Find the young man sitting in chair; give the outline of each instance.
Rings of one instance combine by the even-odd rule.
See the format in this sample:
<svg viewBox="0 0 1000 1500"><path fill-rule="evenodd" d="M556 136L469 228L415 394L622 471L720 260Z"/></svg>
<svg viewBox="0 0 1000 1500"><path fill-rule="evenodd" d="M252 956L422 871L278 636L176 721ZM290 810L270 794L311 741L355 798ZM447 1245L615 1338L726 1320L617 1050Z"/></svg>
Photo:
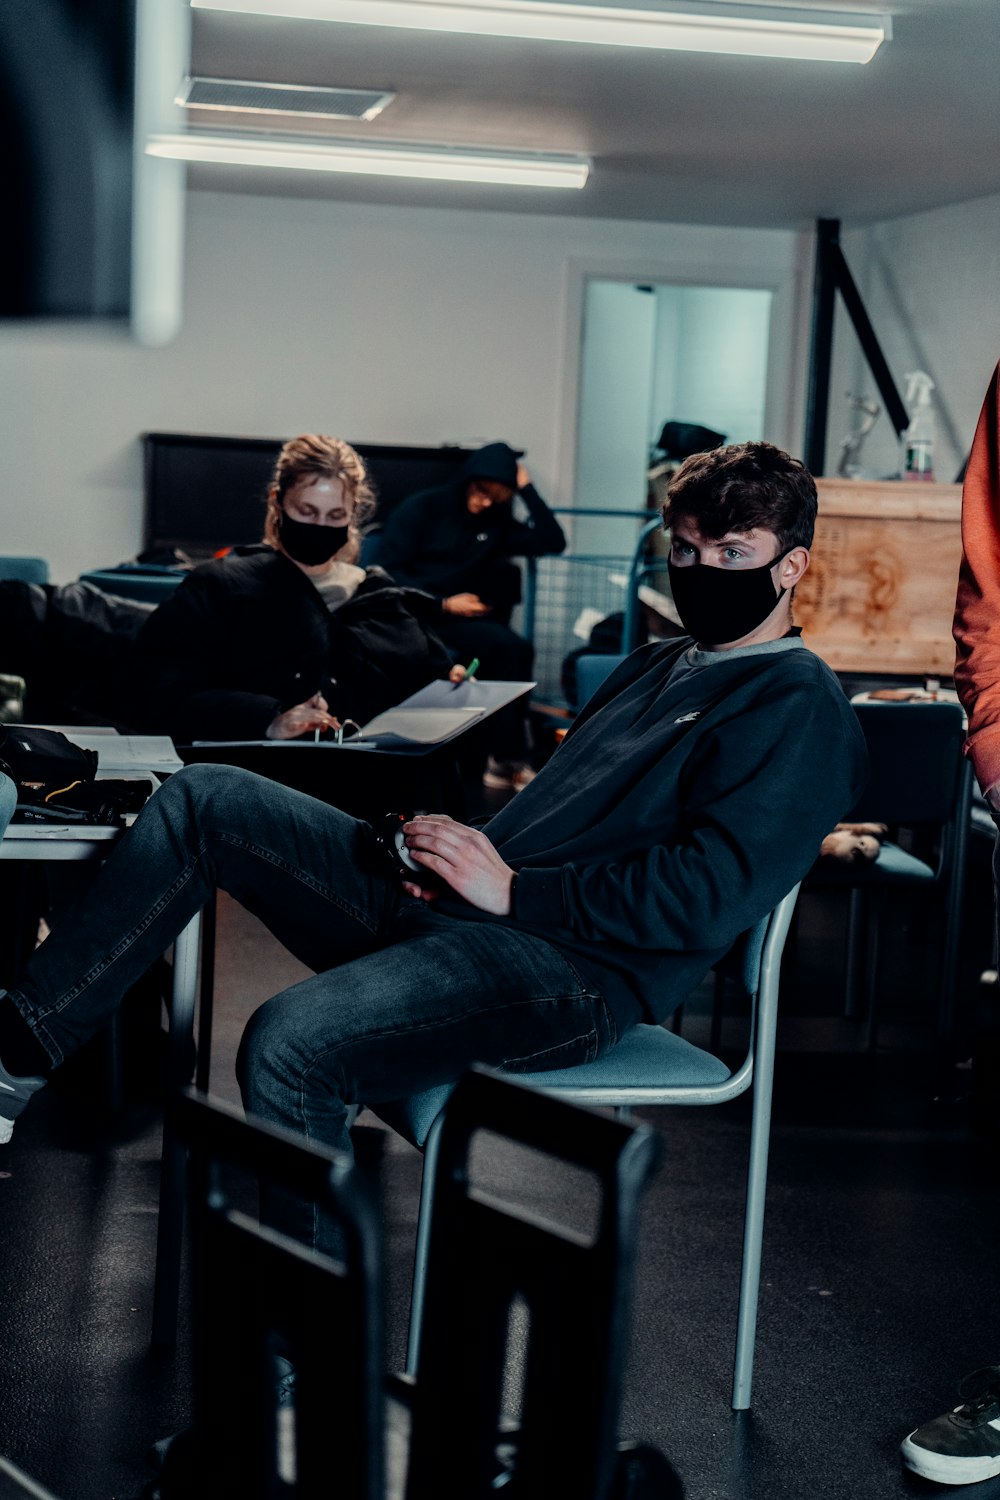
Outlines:
<svg viewBox="0 0 1000 1500"><path fill-rule="evenodd" d="M108 1021L129 985L156 959L218 886L258 916L315 975L263 1004L248 1021L237 1070L247 1110L347 1152L352 1105L384 1103L457 1078L475 1060L515 1072L569 1066L602 1055L634 1022L663 1020L742 933L768 912L812 865L823 838L859 795L867 764L854 714L831 671L803 645L791 622L791 593L808 566L816 507L816 485L801 463L767 443L749 443L694 456L678 470L664 511L672 539L670 574L676 608L692 637L644 646L626 659L582 711L549 764L521 794L480 829L436 815L416 815L402 824L411 869L400 878L384 865L371 827L317 801L235 768L187 767L156 793L102 871L92 891L36 952L16 988L0 1001L0 1141L53 1068ZM278 1216L289 1232L322 1250L331 1231L307 1203L286 1203Z"/></svg>

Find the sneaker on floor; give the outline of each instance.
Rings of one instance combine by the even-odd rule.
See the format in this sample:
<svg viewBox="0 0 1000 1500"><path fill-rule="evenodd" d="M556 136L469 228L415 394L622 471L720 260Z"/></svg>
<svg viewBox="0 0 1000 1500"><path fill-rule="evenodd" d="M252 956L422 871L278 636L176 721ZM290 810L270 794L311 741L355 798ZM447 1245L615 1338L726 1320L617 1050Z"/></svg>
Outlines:
<svg viewBox="0 0 1000 1500"><path fill-rule="evenodd" d="M33 1096L48 1081L43 1077L18 1077L8 1073L0 1060L0 1145L6 1144L12 1137L14 1122Z"/></svg>
<svg viewBox="0 0 1000 1500"><path fill-rule="evenodd" d="M975 1483L1000 1474L1000 1366L986 1366L963 1378L958 1388L964 1404L911 1432L901 1445L901 1456L904 1464L919 1475L942 1484L960 1485Z"/></svg>
<svg viewBox="0 0 1000 1500"><path fill-rule="evenodd" d="M537 773L527 762L506 761L490 756L482 780L484 786L493 789L510 789L519 791L533 780Z"/></svg>

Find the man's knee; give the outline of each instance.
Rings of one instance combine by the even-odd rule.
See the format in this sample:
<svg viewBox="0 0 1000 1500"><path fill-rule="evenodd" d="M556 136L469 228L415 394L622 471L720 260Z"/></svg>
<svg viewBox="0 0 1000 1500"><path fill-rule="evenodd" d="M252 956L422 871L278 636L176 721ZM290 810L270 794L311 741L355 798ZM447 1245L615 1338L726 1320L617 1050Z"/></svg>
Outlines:
<svg viewBox="0 0 1000 1500"><path fill-rule="evenodd" d="M162 813L179 807L188 816L200 823L206 810L214 812L232 808L245 809L252 798L255 783L261 779L239 768L221 765L196 764L185 767L171 776L156 795L156 801Z"/></svg>

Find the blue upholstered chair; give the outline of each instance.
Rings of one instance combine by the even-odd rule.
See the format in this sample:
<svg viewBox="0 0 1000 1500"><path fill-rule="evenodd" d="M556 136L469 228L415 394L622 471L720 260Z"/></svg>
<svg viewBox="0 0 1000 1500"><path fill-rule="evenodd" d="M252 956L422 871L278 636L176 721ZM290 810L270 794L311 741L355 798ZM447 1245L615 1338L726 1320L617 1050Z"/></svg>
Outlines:
<svg viewBox="0 0 1000 1500"><path fill-rule="evenodd" d="M3 555L0 559L0 580L12 580L36 584L46 584L49 580L49 566L46 560L38 557Z"/></svg>
<svg viewBox="0 0 1000 1500"><path fill-rule="evenodd" d="M82 574L79 581L93 586L112 596L158 605L170 597L187 576L186 572L149 565L95 570Z"/></svg>
<svg viewBox="0 0 1000 1500"><path fill-rule="evenodd" d="M576 664L577 701L575 706L578 710L584 706L625 657L620 654L608 654L588 653L577 657Z"/></svg>
<svg viewBox="0 0 1000 1500"><path fill-rule="evenodd" d="M516 1080L577 1104L610 1107L623 1114L634 1107L669 1105L712 1105L729 1101L752 1087L753 1095L742 1265L732 1399L733 1410L746 1409L750 1403L766 1185L780 962L798 891L798 886L736 944L722 966L751 1002L750 1036L746 1055L736 1068L661 1026L639 1025L631 1029L611 1051L598 1061L566 1069L516 1074ZM413 1144L424 1149L423 1185L419 1212L407 1364L408 1373L418 1376L436 1162L445 1106L453 1086L443 1085L390 1105L378 1105L376 1114Z"/></svg>

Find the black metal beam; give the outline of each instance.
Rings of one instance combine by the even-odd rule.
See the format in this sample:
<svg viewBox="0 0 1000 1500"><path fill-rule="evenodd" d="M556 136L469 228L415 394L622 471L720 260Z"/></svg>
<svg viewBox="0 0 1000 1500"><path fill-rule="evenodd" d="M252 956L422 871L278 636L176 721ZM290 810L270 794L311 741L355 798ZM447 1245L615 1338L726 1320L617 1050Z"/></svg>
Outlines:
<svg viewBox="0 0 1000 1500"><path fill-rule="evenodd" d="M873 377L897 436L899 438L909 424L909 417L894 381L838 240L829 247L833 274Z"/></svg>
<svg viewBox="0 0 1000 1500"><path fill-rule="evenodd" d="M909 423L909 418L841 248L839 220L819 219L816 226L816 257L812 311L812 334L806 414L805 463L814 475L823 474L825 464L835 297L839 291L869 367L897 436L901 436Z"/></svg>
<svg viewBox="0 0 1000 1500"><path fill-rule="evenodd" d="M839 220L819 219L816 226L816 252L812 307L812 325L805 428L805 463L811 474L820 475L824 473L832 353L834 308L837 283L833 251L839 247Z"/></svg>

